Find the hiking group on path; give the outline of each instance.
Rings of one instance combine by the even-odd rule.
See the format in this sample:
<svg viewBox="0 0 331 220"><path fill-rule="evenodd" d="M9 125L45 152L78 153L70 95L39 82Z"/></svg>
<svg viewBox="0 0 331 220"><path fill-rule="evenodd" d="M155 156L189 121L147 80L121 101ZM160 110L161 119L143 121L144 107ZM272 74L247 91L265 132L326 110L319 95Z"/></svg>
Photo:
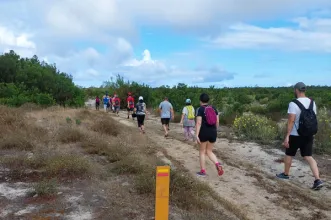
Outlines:
<svg viewBox="0 0 331 220"><path fill-rule="evenodd" d="M318 166L315 160L312 156L314 136L317 132L317 108L315 103L312 99L305 97L306 85L300 81L294 87L294 91L295 99L289 103L288 114L287 133L283 145L285 147L284 172L275 175L281 179L290 179L289 175L292 159L296 154L298 149L300 149L301 156L307 161L315 178L312 189L317 190L321 189L324 184L320 179ZM213 151L214 145L217 139L217 131L219 127L219 113L215 107L209 104L209 96L204 93L200 95L200 106L195 110L190 99L186 99L182 112L180 123L183 128L183 132L185 141L190 141L196 142L199 146L199 151L200 171L196 174L203 177L206 176L206 155L213 163L219 176L223 175L224 171L222 166ZM127 101L128 120L132 114L132 119L137 118L138 127L140 132L144 134L145 130L144 120L148 113L146 105L142 96L140 96L136 105L131 93L128 93ZM168 137L170 128L169 127L170 121L174 119L175 113L172 105L166 96L163 101L159 104L158 111L160 115L162 125L164 132L164 136ZM118 115L120 107L120 100L115 93L113 98L106 93L103 98L105 112L111 107L114 113ZM99 110L100 100L96 96L96 109Z"/></svg>

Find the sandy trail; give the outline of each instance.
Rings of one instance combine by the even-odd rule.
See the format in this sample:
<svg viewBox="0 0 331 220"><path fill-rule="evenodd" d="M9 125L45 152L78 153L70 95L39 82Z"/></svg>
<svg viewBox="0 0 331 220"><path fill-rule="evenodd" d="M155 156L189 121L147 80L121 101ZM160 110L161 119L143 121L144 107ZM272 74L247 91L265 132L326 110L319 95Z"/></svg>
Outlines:
<svg viewBox="0 0 331 220"><path fill-rule="evenodd" d="M256 144L252 143L230 143L225 139L218 139L215 148L217 154L224 166L225 172L224 176L218 177L214 165L207 161L207 172L208 176L204 178L196 177L200 180L205 182L209 185L224 199L223 203L245 214L248 219L260 220L275 219L331 219L331 193L329 185L317 192L313 191L309 189L313 180L309 167L299 161L295 160L292 169L294 178L289 181L279 180L275 178L275 173L283 170L283 164L274 161L282 155L281 150L276 150L271 154L267 153ZM194 175L199 170L198 151L194 143L187 142L183 141L182 128L177 124L171 123L169 137L164 139L161 125L158 118L154 116L149 116L145 123L146 125L146 135L165 149L170 157L180 162ZM123 124L130 126L137 126L135 121L131 119L126 119L126 112L121 112L119 117L112 114L110 115Z"/></svg>

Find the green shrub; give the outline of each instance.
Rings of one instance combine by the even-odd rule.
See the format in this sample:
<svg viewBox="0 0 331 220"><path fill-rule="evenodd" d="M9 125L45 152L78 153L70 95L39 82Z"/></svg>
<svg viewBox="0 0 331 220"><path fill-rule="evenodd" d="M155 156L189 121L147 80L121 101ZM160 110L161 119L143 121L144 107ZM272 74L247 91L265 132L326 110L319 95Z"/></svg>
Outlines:
<svg viewBox="0 0 331 220"><path fill-rule="evenodd" d="M34 100L36 104L43 106L51 106L55 104L55 101L53 97L49 94L39 93L34 96Z"/></svg>
<svg viewBox="0 0 331 220"><path fill-rule="evenodd" d="M266 117L249 113L235 119L233 125L235 134L240 138L257 141L260 141L264 143L268 143L276 139L277 135L277 128L274 122L267 118Z"/></svg>
<svg viewBox="0 0 331 220"><path fill-rule="evenodd" d="M267 110L266 107L259 105L252 105L249 107L249 111L255 114L265 114Z"/></svg>
<svg viewBox="0 0 331 220"><path fill-rule="evenodd" d="M260 104L264 105L268 103L269 102L269 98L267 97L259 100Z"/></svg>
<svg viewBox="0 0 331 220"><path fill-rule="evenodd" d="M315 151L318 153L331 153L331 115L326 108L323 108L318 111L318 116L317 114L318 120L318 128L319 128L318 132L315 137Z"/></svg>

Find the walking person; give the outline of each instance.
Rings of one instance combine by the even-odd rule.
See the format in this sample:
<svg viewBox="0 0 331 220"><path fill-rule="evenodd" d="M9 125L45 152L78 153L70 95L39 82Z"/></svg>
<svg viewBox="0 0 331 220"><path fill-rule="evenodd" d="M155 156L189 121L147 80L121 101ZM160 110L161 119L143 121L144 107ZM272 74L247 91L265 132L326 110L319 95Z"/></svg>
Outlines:
<svg viewBox="0 0 331 220"><path fill-rule="evenodd" d="M306 97L305 93L306 91L306 86L303 82L298 82L294 87L294 91L295 99L289 103L288 114L288 118L287 133L283 144L286 149L285 153L284 164L284 172L276 175L278 178L285 179L289 179L290 168L292 164L292 159L296 154L298 149L300 149L301 156L307 161L310 167L312 172L315 180L311 189L318 190L323 187L323 183L320 178L319 171L317 164L315 160L312 156L313 148L314 135L316 134L318 129L317 124L317 120L316 116L317 112L317 108L314 101Z"/></svg>
<svg viewBox="0 0 331 220"><path fill-rule="evenodd" d="M138 129L139 127L140 132L144 134L145 132L145 127L144 123L145 117L147 113L147 109L142 96L140 96L136 105L134 109L134 111L136 115L138 124Z"/></svg>
<svg viewBox="0 0 331 220"><path fill-rule="evenodd" d="M96 110L99 110L100 104L100 99L97 95L95 100L96 104L95 103Z"/></svg>
<svg viewBox="0 0 331 220"><path fill-rule="evenodd" d="M132 96L131 92L129 92L128 95L126 102L127 100L127 110L128 114L127 118L129 119L129 116L132 115L135 105L134 104L134 98ZM132 119L134 120L133 116Z"/></svg>
<svg viewBox="0 0 331 220"><path fill-rule="evenodd" d="M219 120L218 111L212 106L208 104L209 100L209 96L204 93L200 95L200 108L198 109L196 127L196 140L200 147L199 154L200 162L200 166L201 170L196 175L202 176L206 176L205 157L208 156L210 160L214 163L219 176L223 175L224 171L216 156L212 151L217 138L217 130L219 126Z"/></svg>
<svg viewBox="0 0 331 220"><path fill-rule="evenodd" d="M117 116L119 116L120 104L120 99L117 94L115 94L113 100L114 111L115 111Z"/></svg>
<svg viewBox="0 0 331 220"><path fill-rule="evenodd" d="M168 126L171 118L174 119L174 113L172 104L169 102L167 97L165 97L163 102L162 100L161 104L160 102L159 109L161 118L161 122L164 130L165 131L165 135L163 136L167 137L168 135L169 128Z"/></svg>
<svg viewBox="0 0 331 220"><path fill-rule="evenodd" d="M107 94L103 96L104 111L107 112L108 107L109 99L108 93L105 93Z"/></svg>
<svg viewBox="0 0 331 220"><path fill-rule="evenodd" d="M193 129L195 126L195 112L194 108L191 103L191 101L190 99L186 99L185 104L187 105L183 108L182 113L180 124L183 125L184 131L185 141L192 139L193 142L194 140L194 133Z"/></svg>

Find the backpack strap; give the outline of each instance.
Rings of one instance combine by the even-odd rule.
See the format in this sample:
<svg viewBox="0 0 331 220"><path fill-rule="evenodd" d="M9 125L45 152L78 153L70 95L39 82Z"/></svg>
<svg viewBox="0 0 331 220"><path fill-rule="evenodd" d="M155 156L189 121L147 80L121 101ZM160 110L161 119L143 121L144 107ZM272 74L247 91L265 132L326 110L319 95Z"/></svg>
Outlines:
<svg viewBox="0 0 331 220"><path fill-rule="evenodd" d="M302 111L306 109L304 105L299 101L296 99L292 100L292 102L294 102L301 110Z"/></svg>
<svg viewBox="0 0 331 220"><path fill-rule="evenodd" d="M309 107L310 110L313 110L314 105L314 101L311 97L310 99L311 101Z"/></svg>

